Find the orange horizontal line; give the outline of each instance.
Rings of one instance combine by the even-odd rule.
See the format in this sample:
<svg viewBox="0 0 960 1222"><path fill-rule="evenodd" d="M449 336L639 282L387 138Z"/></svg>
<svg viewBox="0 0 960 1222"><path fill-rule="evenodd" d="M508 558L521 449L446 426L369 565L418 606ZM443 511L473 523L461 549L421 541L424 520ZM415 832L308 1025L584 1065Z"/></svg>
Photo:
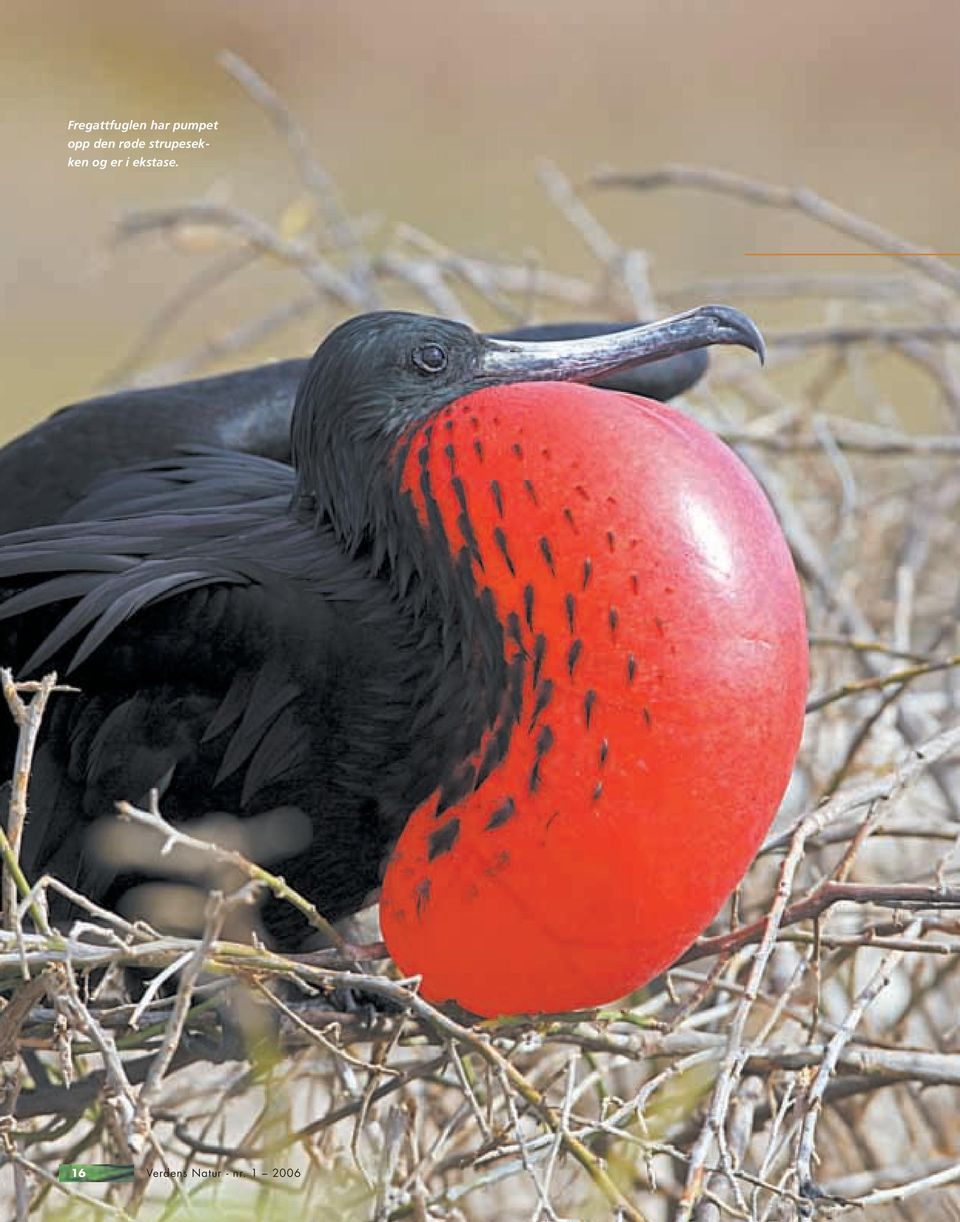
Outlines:
<svg viewBox="0 0 960 1222"><path fill-rule="evenodd" d="M921 257L960 258L960 251L919 251L915 252L893 251L771 251L749 251L743 252L746 257L856 257Z"/></svg>

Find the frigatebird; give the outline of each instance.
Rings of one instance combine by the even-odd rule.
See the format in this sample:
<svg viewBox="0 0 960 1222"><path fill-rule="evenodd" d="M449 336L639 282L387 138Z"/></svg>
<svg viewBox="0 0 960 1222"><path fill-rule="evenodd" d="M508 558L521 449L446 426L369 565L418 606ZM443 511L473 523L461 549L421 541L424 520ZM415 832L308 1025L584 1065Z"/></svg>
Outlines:
<svg viewBox="0 0 960 1222"><path fill-rule="evenodd" d="M290 424L296 392L308 365L307 359L287 359L237 371L163 386L115 392L64 407L0 449L0 534L59 521L108 471L172 457L189 447L209 446L254 454L290 463ZM701 377L707 367L707 351L701 349L670 355L647 364L619 369L592 380L594 384L666 402L685 391ZM529 325L491 334L492 338L539 341L573 339L625 330L630 324L579 321Z"/></svg>
<svg viewBox="0 0 960 1222"><path fill-rule="evenodd" d="M0 655L24 679L56 666L81 692L54 698L35 763L22 863L29 877L46 869L110 903L133 881L87 850L86 829L121 797L138 801L155 788L170 822L190 821L214 809L246 817L292 811L309 834L273 867L333 921L358 909L383 885L386 941L404 970L421 973L425 991L483 1013L566 1008L613 999L663 967L708 921L747 865L786 785L802 722L806 654L802 604L788 551L761 491L726 448L690 420L653 402L576 384L651 359L722 343L763 350L756 326L731 307L705 306L661 322L602 336L552 342L492 339L452 321L390 311L356 317L331 332L309 363L295 395L290 462L212 448L106 477L56 523L0 537ZM305 932L290 906L268 900L261 915L268 934L289 947Z"/></svg>

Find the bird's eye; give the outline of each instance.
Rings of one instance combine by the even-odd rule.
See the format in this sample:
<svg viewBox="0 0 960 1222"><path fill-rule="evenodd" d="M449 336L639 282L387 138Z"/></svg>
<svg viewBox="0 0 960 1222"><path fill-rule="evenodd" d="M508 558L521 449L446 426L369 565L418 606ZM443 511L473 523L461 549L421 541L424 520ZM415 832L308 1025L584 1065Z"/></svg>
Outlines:
<svg viewBox="0 0 960 1222"><path fill-rule="evenodd" d="M434 343L420 345L413 353L413 364L422 372L432 374L442 371L447 366L447 355L443 347Z"/></svg>

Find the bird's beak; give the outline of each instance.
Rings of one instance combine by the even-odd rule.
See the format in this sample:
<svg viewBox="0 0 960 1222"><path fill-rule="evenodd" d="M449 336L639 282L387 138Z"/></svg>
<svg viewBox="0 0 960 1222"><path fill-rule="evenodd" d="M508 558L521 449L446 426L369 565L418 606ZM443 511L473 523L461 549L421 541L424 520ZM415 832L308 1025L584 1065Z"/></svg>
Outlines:
<svg viewBox="0 0 960 1222"><path fill-rule="evenodd" d="M613 333L569 340L541 342L485 339L480 374L482 379L500 383L548 380L583 382L620 369L653 361L680 353L719 344L742 345L757 353L762 364L765 356L765 347L760 331L747 315L729 306L706 305L660 321Z"/></svg>

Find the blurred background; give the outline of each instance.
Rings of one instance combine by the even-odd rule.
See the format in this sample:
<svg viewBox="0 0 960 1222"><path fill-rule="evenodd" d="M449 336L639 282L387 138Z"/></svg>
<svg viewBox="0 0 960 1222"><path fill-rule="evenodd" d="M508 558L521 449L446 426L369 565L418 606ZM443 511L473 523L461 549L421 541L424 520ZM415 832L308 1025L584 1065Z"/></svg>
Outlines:
<svg viewBox="0 0 960 1222"><path fill-rule="evenodd" d="M363 5L341 0L278 0L268 5L215 0L167 0L162 6L121 0L5 0L0 9L0 87L6 95L1 121L6 177L0 234L0 344L5 382L0 441L65 402L85 397L109 381L141 339L156 311L198 270L198 254L159 236L117 244L113 226L124 211L201 199L245 207L275 225L301 191L294 166L266 117L214 59L223 47L242 55L276 88L300 119L351 213L385 233L402 221L470 255L531 258L557 271L581 272L592 258L545 195L535 173L539 158L550 158L577 182L602 165L641 170L669 160L705 163L788 184L804 184L930 249L957 249L960 7L940 0L878 5L871 0L771 0L671 0L493 0L478 6L427 0ZM641 196L608 192L589 201L619 240L649 250L657 282L783 269L783 261L743 258L749 249L823 249L824 233L805 218L675 189ZM181 153L179 169L67 169L66 124L71 119L219 120L210 150ZM304 289L294 270L260 265L189 310L144 363L173 359ZM333 319L320 313L274 333L247 358L302 354L313 347ZM804 266L890 275L888 261L847 259Z"/></svg>

